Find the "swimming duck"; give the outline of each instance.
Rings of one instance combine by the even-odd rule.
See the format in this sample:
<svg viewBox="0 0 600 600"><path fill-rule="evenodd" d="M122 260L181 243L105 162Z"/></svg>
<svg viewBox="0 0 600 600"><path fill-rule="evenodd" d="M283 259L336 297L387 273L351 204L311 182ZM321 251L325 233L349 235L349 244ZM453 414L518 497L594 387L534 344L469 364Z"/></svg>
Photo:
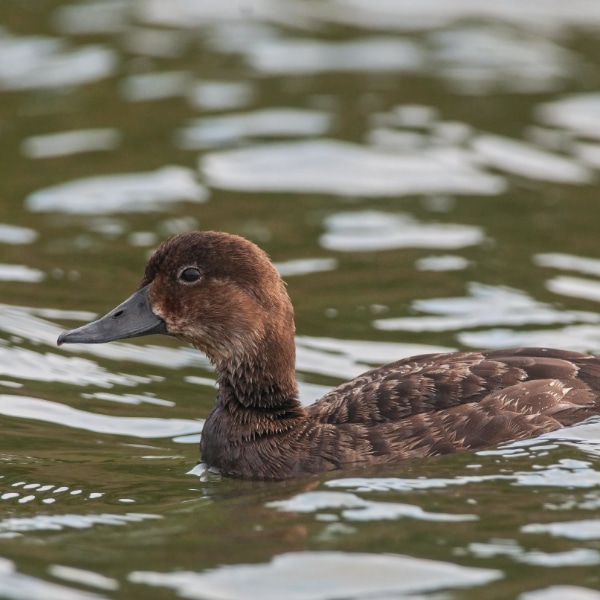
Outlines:
<svg viewBox="0 0 600 600"><path fill-rule="evenodd" d="M229 476L262 479L283 479L324 471L426 457L493 445L504 441L522 439L570 425L600 413L600 358L547 347L419 355L376 368L334 389L307 408L300 405L295 374L295 326L292 306L283 282L266 253L246 239L230 234L210 231L180 234L161 244L148 261L138 291L101 319L61 334L57 343L98 343L159 333L188 342L208 356L218 373L218 396L203 429L201 448L203 462Z"/></svg>

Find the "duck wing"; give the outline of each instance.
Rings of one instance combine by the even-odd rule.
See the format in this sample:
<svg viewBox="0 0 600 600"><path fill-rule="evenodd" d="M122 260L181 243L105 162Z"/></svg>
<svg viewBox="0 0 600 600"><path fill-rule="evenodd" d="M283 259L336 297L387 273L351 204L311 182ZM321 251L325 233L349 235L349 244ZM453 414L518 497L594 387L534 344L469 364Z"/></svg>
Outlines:
<svg viewBox="0 0 600 600"><path fill-rule="evenodd" d="M376 454L398 453L400 445L408 456L439 454L533 436L581 421L600 412L600 359L586 354L543 348L517 348L506 350L429 354L407 358L372 370L334 389L306 409L313 421L354 429L359 428Z"/></svg>

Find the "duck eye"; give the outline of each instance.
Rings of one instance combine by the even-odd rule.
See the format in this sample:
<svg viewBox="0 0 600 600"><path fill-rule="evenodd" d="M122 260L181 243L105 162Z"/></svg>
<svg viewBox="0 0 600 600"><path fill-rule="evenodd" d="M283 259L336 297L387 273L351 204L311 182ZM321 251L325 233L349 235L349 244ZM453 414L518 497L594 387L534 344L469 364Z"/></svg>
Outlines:
<svg viewBox="0 0 600 600"><path fill-rule="evenodd" d="M201 273L198 268L190 267L185 269L180 273L179 278L182 281L186 283L192 283L197 281L201 278Z"/></svg>

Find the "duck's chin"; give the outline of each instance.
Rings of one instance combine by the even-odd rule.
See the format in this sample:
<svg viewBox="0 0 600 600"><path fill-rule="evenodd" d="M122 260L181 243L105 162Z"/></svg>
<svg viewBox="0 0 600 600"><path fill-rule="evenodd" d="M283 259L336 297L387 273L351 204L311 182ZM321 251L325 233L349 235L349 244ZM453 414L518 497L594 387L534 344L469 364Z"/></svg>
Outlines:
<svg viewBox="0 0 600 600"><path fill-rule="evenodd" d="M253 363L256 350L263 346L257 334L247 333L240 330L232 332L215 328L206 328L197 326L192 330L187 329L173 335L180 340L189 344L204 354L217 369L224 368L228 365L238 365L246 363Z"/></svg>

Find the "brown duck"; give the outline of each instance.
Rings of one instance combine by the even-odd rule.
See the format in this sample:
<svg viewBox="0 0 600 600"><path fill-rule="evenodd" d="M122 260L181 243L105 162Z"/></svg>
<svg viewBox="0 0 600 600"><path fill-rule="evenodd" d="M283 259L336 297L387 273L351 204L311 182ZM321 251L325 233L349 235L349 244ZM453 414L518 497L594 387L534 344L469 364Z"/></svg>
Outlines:
<svg viewBox="0 0 600 600"><path fill-rule="evenodd" d="M377 464L480 448L504 441L522 439L567 426L600 413L600 359L586 354L546 348L534 348L419 355L376 368L338 387L307 408L300 405L295 375L295 329L292 305L279 274L261 248L238 236L215 232L193 232L176 236L160 245L149 260L137 292L101 319L60 335L57 343L99 343L157 333L168 334L193 345L209 357L219 376L216 402L205 423L201 443L202 461L226 475L262 479L284 479L329 470Z"/></svg>

